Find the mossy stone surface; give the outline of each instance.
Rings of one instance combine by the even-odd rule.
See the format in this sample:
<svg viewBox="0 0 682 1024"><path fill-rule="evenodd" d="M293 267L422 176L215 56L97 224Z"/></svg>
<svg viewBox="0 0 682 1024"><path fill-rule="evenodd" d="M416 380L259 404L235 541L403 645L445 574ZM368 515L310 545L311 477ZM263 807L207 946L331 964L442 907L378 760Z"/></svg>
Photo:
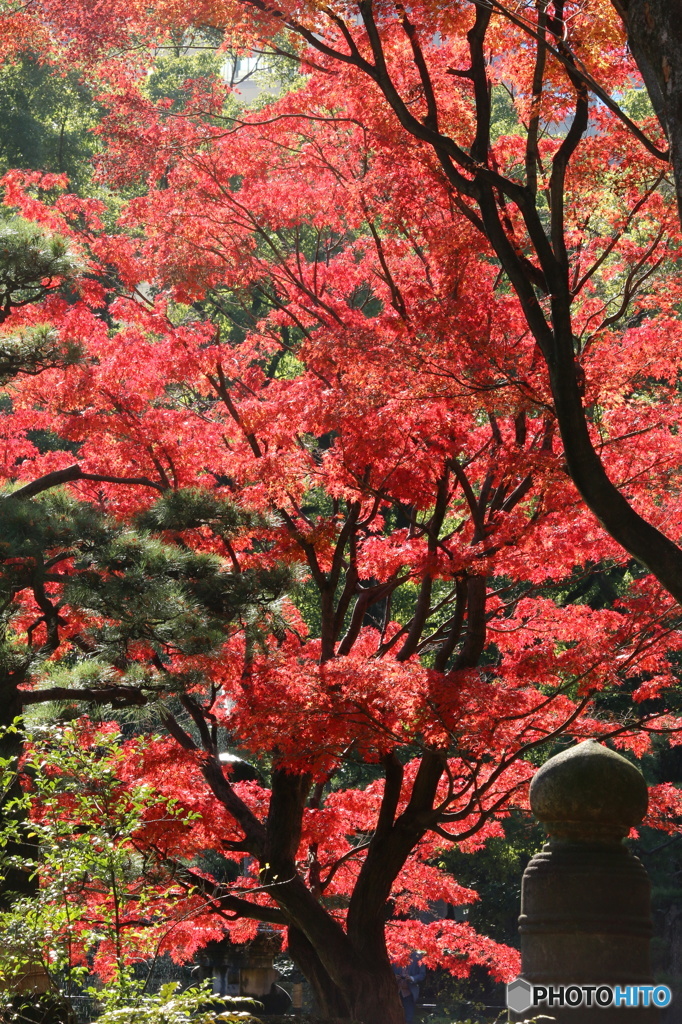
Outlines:
<svg viewBox="0 0 682 1024"><path fill-rule="evenodd" d="M534 814L546 827L551 837L600 841L614 841L625 837L632 827L640 823L646 813L648 802L647 786L641 773L629 760L590 738L553 757L536 773L530 788L530 803Z"/></svg>

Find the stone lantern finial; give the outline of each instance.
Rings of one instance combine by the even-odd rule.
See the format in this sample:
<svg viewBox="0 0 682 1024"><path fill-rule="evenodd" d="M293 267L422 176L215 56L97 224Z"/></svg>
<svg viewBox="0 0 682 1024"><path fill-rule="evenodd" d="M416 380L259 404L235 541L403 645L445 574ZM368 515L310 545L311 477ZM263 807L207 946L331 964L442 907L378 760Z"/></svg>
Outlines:
<svg viewBox="0 0 682 1024"><path fill-rule="evenodd" d="M631 828L639 824L645 816L648 803L647 787L641 772L625 758L593 739L588 739L551 758L535 775L530 788L530 803L534 814L545 826L552 838L588 841L618 841L627 836Z"/></svg>

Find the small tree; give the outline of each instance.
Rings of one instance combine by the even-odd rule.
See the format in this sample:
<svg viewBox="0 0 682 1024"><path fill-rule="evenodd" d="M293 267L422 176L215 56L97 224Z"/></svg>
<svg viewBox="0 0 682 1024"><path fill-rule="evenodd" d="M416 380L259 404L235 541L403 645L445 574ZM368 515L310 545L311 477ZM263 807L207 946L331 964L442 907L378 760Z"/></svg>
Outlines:
<svg viewBox="0 0 682 1024"><path fill-rule="evenodd" d="M33 895L17 898L0 917L1 948L0 977L4 988L11 992L16 982L40 965L50 979L54 990L70 1000L87 989L95 975L101 988L89 990L106 1006L129 1005L145 990L156 961L174 927L182 925L186 942L193 932L195 948L223 933L215 914L207 916L205 900L178 883L149 852L141 837L151 832L163 835L167 850L181 850L194 816L172 799L162 798L147 784L127 784L121 777L126 756L125 747L115 723L97 725L84 719L69 725L31 726L26 733L27 749L20 766L3 761L3 784L7 793L13 788L13 777L18 773L25 782L20 816L11 813L0 836L0 845L6 851L16 845L34 850L30 861L5 852L2 869L13 868L29 873L38 883ZM191 957L193 943L189 942L183 957Z"/></svg>

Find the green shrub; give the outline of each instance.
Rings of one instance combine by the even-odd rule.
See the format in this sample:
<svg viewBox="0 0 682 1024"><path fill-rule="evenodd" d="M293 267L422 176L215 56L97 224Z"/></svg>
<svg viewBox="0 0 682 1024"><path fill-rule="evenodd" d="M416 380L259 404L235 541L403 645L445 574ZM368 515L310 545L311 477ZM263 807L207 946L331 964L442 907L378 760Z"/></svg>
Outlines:
<svg viewBox="0 0 682 1024"><path fill-rule="evenodd" d="M98 1019L98 1024L263 1024L248 1010L222 1010L226 1002L224 997L214 995L208 992L205 986L181 990L178 983L165 984L157 993L139 995L132 1004L108 1008Z"/></svg>
<svg viewBox="0 0 682 1024"><path fill-rule="evenodd" d="M247 1011L251 1013L257 1013L263 1010L263 1003L256 999L251 997L233 996L216 996L217 1001L216 1005L220 1007L220 1011L216 1019L221 1021L225 1019L225 1014L237 1011Z"/></svg>

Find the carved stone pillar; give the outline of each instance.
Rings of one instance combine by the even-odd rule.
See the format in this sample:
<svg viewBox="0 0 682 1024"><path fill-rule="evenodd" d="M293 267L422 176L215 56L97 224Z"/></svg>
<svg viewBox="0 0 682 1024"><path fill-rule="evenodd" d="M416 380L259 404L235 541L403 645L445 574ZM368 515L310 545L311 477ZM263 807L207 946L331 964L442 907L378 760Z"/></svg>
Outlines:
<svg viewBox="0 0 682 1024"><path fill-rule="evenodd" d="M509 1013L513 1022L544 1014L563 1024L653 1024L660 1019L659 1009L642 1004L654 996L638 992L637 1003L627 1005L625 996L618 996L618 1005L594 1005L598 987L618 987L632 1000L635 986L652 986L649 947L652 929L649 881L644 867L622 842L632 826L639 824L647 811L648 793L642 774L626 759L593 740L585 741L550 759L534 777L530 791L531 809L549 832L549 843L531 860L523 876L521 912L519 920L522 960L521 976L529 985L546 987L595 986L576 1007L556 1002ZM517 981L516 1005L523 1007L523 990Z"/></svg>

